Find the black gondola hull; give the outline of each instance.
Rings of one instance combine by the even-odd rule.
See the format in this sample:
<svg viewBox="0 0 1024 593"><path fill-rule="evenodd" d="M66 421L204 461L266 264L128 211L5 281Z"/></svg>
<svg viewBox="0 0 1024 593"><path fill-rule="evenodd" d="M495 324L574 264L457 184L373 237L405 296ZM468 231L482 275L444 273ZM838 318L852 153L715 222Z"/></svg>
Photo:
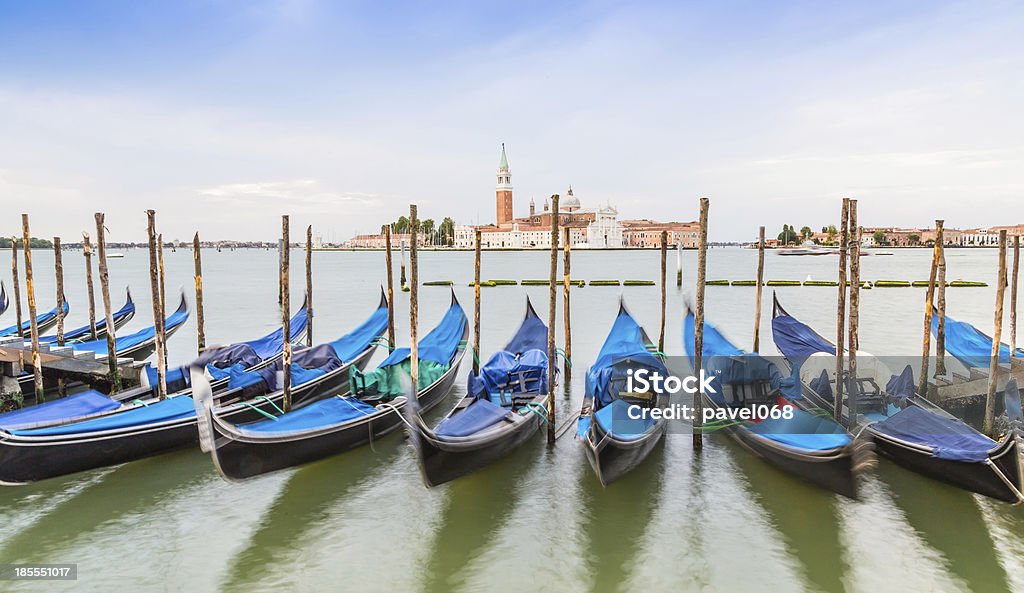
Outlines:
<svg viewBox="0 0 1024 593"><path fill-rule="evenodd" d="M148 425L129 430L86 433L56 439L24 438L6 433L0 433L0 483L12 485L22 484L141 459L196 444L198 439L197 418L193 416L176 422ZM309 403L324 395L345 394L349 390L348 370L352 364L366 365L375 347L369 347L354 361L309 384L296 387L293 393L294 400ZM249 422L263 419L263 413L272 414L282 403L283 395L279 392L262 399L232 406L223 415L233 422Z"/></svg>
<svg viewBox="0 0 1024 593"><path fill-rule="evenodd" d="M942 459L932 456L930 452L907 446L873 430L869 425L867 429L872 436L877 450L882 454L901 466L934 479L989 497L1014 504L1023 502L1019 494L1022 485L1020 465L1021 448L1019 439L1013 436L990 454L988 462L970 462ZM1016 487L1016 492L999 476L1000 472Z"/></svg>
<svg viewBox="0 0 1024 593"><path fill-rule="evenodd" d="M212 419L210 425L213 431L214 445L213 458L219 472L228 480L237 481L330 457L369 443L389 433L402 425L401 408L406 404L402 402L391 409L313 436L305 435L274 437L242 440L221 430L220 417ZM461 351L456 361L443 377L420 393L418 399L420 407L425 411L431 409L443 400L453 386L462 356Z"/></svg>
<svg viewBox="0 0 1024 593"><path fill-rule="evenodd" d="M536 434L542 422L542 418L536 414L530 413L523 422L511 427L496 438L489 438L473 441L447 442L429 433L425 436L413 435L410 440L419 459L423 479L428 486L436 486L476 472L505 457Z"/></svg>
<svg viewBox="0 0 1024 593"><path fill-rule="evenodd" d="M611 436L602 429L597 421L593 421L584 447L589 462L604 487L624 476L643 462L660 442L665 433L665 421L661 420L652 430L635 440L624 441Z"/></svg>
<svg viewBox="0 0 1024 593"><path fill-rule="evenodd" d="M744 448L785 472L818 486L853 499L857 499L857 487L855 465L854 445L814 453L786 446L754 434L739 425L722 429ZM714 401L705 395L704 399L705 405L713 408L717 407Z"/></svg>

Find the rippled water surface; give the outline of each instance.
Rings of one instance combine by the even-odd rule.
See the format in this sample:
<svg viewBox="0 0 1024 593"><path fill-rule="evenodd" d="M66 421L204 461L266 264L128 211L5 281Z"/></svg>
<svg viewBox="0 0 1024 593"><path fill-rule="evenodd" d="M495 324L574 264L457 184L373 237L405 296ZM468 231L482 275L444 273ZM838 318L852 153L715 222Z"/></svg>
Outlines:
<svg viewBox="0 0 1024 593"><path fill-rule="evenodd" d="M540 434L505 460L476 475L427 491L401 434L393 434L369 447L241 484L226 484L198 448L0 492L0 563L78 563L79 582L0 582L1 591L113 591L221 591L559 591L693 591L1024 592L1024 515L1022 511L909 473L883 460L862 485L862 500L854 502L802 483L770 467L718 433L707 438L703 452L695 456L688 436L673 433L632 475L602 490L571 432L549 450ZM278 325L276 251L204 251L207 341L213 344L260 336ZM317 252L315 256L315 338L325 341L345 333L372 312L385 276L383 253ZM585 371L608 331L621 296L652 337L658 335L658 287L589 287L572 292L574 379L558 399L561 420L579 409ZM880 355L919 355L923 324L923 288L865 290L862 299L861 348ZM996 265L995 250L949 250L949 278L988 281L991 287L948 290L948 314L991 331ZM526 294L546 317L547 287L483 288L482 355L500 347L518 326ZM574 252L573 276L583 279L658 279L658 252ZM740 346L751 346L754 309L754 287L707 287L707 318ZM121 306L125 284L132 284L139 311L125 332L151 324L147 253L129 249L123 259L110 260L113 307ZM451 280L469 315L472 309L472 253L422 252L420 281ZM786 309L827 335L834 333L835 288L779 288ZM862 258L863 279L926 280L931 253L925 249ZM547 278L547 253L484 253L483 278ZM766 258L766 279L833 279L836 257L782 257L770 252ZM753 279L756 268L756 251L714 248L709 252L708 279ZM695 279L695 252L684 253L684 289L669 287L666 352L681 355L680 312ZM88 323L81 252L64 253L71 327ZM168 293L192 287L192 251L166 252ZM447 287L422 287L420 301L421 334L440 319L448 299ZM53 307L52 252L34 252L40 309ZM171 363L185 363L196 351L193 320L168 342ZM408 342L408 293L396 294L399 342ZM762 352L772 353L769 291L762 315ZM292 301L298 303L304 288L300 266L293 271ZM469 357L448 403L463 392ZM13 324L13 307L0 320L2 326ZM669 277L674 279L675 253L669 254Z"/></svg>

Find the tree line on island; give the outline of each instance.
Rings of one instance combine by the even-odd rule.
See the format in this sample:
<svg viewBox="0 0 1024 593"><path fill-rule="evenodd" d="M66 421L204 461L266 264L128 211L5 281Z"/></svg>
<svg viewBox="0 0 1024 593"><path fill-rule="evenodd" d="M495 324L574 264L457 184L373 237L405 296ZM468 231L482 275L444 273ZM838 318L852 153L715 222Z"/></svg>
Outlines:
<svg viewBox="0 0 1024 593"><path fill-rule="evenodd" d="M798 233L793 225L784 224L782 230L776 238L781 245L797 245L803 242L810 241L815 244L833 246L839 244L839 232L834 224L822 227L820 234L815 233L809 226L802 227ZM872 235L875 245L883 246L888 245L888 239L883 231L877 230ZM921 236L915 233L911 233L907 237L912 246L920 244ZM930 240L924 244L931 244Z"/></svg>
<svg viewBox="0 0 1024 593"><path fill-rule="evenodd" d="M29 241L29 245L31 249L52 249L53 245L51 240L34 237L31 237ZM12 244L12 238L6 237L0 237L0 249L9 249ZM24 240L20 237L14 238L16 245L20 248L24 248Z"/></svg>
<svg viewBox="0 0 1024 593"><path fill-rule="evenodd" d="M454 242L454 230L455 224L453 218L445 217L439 225L435 223L434 219L429 218L418 221L419 233L423 236L426 245L441 246L452 246ZM397 235L410 234L410 221L408 217L403 215L390 225L392 234ZM382 225L381 230L382 235L388 225Z"/></svg>

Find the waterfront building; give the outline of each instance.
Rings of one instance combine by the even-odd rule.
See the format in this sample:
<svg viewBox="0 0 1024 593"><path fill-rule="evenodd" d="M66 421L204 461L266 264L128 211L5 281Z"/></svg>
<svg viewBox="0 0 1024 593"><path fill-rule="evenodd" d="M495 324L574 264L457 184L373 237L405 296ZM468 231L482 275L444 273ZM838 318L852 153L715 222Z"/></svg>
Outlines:
<svg viewBox="0 0 1024 593"><path fill-rule="evenodd" d="M611 204L596 208L585 208L571 185L560 198L558 212L553 212L547 198L544 199L542 209L538 209L535 199L531 197L527 217L514 217L514 205L512 176L505 145L502 144L496 176L495 197L495 223L485 225L456 225L453 231L452 246L458 249L475 249L475 230L481 231L482 248L499 249L550 249L552 218L558 216L561 242L565 228L570 228L570 244L575 248L611 249L624 248L654 248L660 246L661 231L667 231L670 246L681 245L686 248L696 248L699 234L699 222L661 222L648 219L618 220L618 209ZM384 244L383 235L358 235L346 243L350 247L381 248ZM399 245L397 235L393 244Z"/></svg>

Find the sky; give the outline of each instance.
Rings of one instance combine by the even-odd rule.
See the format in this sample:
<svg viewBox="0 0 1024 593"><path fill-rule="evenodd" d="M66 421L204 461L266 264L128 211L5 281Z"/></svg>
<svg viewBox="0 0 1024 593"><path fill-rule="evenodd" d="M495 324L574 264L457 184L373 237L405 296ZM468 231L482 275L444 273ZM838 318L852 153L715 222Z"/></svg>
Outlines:
<svg viewBox="0 0 1024 593"><path fill-rule="evenodd" d="M837 222L842 196L858 198L861 225L928 226L937 217L956 228L1024 222L1020 207L1024 193L1024 5L1013 2L557 2L323 2L315 0L234 1L218 0L60 2L0 0L0 232L20 234L20 212L29 213L34 235L73 239L94 226L92 212L105 211L110 240L144 241L147 208L156 209L159 229L167 239L188 239L197 229L204 239L272 240L280 234L280 214L290 214L293 230L310 225L327 240L342 240L358 232L374 232L416 203L423 218L453 217L459 223L493 222L495 173L502 142L506 144L512 172L516 214L571 185L585 208L613 204L624 219L696 220L699 196L710 197L709 238L718 241L752 239L761 224L776 234L783 224L818 227Z"/></svg>

